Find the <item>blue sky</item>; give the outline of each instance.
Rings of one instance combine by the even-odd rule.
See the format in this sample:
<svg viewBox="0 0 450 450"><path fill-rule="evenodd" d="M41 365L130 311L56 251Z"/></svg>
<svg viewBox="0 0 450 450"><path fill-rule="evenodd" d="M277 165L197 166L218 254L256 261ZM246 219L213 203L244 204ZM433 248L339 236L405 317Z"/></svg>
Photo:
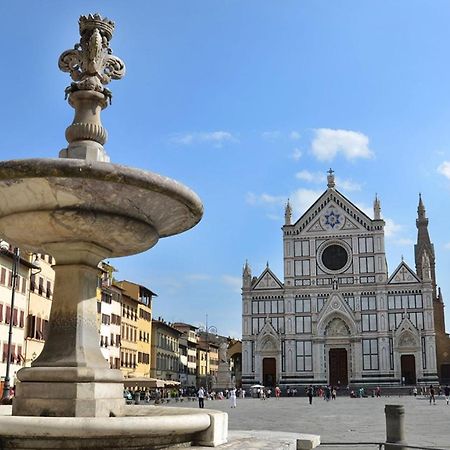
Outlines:
<svg viewBox="0 0 450 450"><path fill-rule="evenodd" d="M205 315L221 334L239 336L241 328L240 282L242 266L247 258L255 275L261 272L267 263L282 278L282 242L283 206L289 196L293 204L295 221L326 187L325 172L331 167L336 171L337 188L361 208L370 209L376 192L380 196L386 227L387 258L391 273L403 257L414 268L413 245L416 238L415 220L419 191L425 202L437 259L437 277L445 298L450 302L450 239L448 223L450 216L450 3L446 1L260 1L76 1L18 1L0 4L2 22L0 89L1 158L55 157L66 144L63 132L73 119L73 111L64 100L64 89L71 80L57 68L58 55L78 42L78 16L96 11L116 21L116 32L110 47L127 63L126 78L110 83L114 102L101 116L110 138L106 145L111 161L160 173L187 184L204 200L204 218L196 228L176 237L164 239L147 253L111 261L119 269L118 278L136 281L159 293L154 303L155 315L170 321L185 321L197 325L205 322ZM450 329L450 308L445 316Z"/></svg>

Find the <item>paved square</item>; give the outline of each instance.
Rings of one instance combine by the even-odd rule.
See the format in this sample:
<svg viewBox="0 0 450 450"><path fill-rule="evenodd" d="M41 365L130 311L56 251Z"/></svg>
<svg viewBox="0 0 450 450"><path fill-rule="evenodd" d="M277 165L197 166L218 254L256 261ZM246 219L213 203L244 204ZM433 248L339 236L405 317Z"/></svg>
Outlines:
<svg viewBox="0 0 450 450"><path fill-rule="evenodd" d="M247 398L244 400L238 399L237 408L231 408L228 400L206 401L204 407L229 412L229 430L267 430L319 434L322 442L383 442L385 438L385 421L384 408L386 404L401 404L405 406L405 433L408 444L413 445L450 449L450 406L447 406L444 399L438 399L436 405L430 405L427 398L419 397L391 397L352 399L345 397L339 397L334 401L327 402L322 399L314 398L311 407L305 397L260 400ZM189 402L176 403L172 400L172 405L191 407L197 403ZM349 447L350 450L358 447ZM342 449L346 447L333 447Z"/></svg>

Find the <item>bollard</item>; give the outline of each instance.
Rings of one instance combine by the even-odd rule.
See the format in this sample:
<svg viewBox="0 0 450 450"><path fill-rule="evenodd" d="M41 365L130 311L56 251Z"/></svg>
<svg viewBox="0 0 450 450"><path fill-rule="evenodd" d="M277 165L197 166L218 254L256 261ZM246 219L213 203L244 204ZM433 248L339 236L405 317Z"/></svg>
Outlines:
<svg viewBox="0 0 450 450"><path fill-rule="evenodd" d="M400 444L407 445L405 440L404 429L404 414L405 414L403 405L385 405L386 429L386 441L385 450L407 450L406 447L401 446ZM395 447L390 445L388 443L397 444Z"/></svg>

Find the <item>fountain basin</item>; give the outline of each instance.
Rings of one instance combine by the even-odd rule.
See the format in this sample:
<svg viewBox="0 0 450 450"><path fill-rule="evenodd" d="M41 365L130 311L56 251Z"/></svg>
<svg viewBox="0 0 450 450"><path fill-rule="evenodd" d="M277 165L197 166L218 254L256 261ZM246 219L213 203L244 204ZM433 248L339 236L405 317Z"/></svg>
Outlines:
<svg viewBox="0 0 450 450"><path fill-rule="evenodd" d="M58 417L36 417L6 416L0 417L0 442L3 448L32 449L52 449L56 448L75 449L116 449L129 450L144 449L148 450L164 448L169 445L184 444L190 444L214 447L225 443L227 439L228 417L226 413L206 409L170 408L152 406L136 407L127 407L127 412L131 416L102 418Z"/></svg>
<svg viewBox="0 0 450 450"><path fill-rule="evenodd" d="M3 237L21 247L37 252L53 254L58 260L57 250L59 243L91 242L104 249L104 257L126 256L144 251L155 245L159 238L174 235L190 229L200 221L204 209L198 196L185 186L169 178L145 171L103 162L61 158L57 159L27 159L0 162L0 230Z"/></svg>

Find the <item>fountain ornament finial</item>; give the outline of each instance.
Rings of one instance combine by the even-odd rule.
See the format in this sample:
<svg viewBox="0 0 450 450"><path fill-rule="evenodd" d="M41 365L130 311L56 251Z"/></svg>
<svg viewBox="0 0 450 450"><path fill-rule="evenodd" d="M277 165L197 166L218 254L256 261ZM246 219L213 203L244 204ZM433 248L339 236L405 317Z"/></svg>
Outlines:
<svg viewBox="0 0 450 450"><path fill-rule="evenodd" d="M67 50L61 54L58 64L60 69L64 72L69 72L73 81L65 91L69 103L75 110L75 117L72 124L66 129L66 136L69 146L60 152L60 157L110 162L103 145L107 139L107 132L101 124L100 115L101 110L106 108L111 99L111 91L104 86L114 79L121 79L125 73L125 66L122 60L113 55L109 45L114 29L114 22L97 14L90 14L86 16L81 16L79 20L80 42L75 45L73 49Z"/></svg>
<svg viewBox="0 0 450 450"><path fill-rule="evenodd" d="M75 91L80 90L93 90L105 94L109 100L111 97L111 92L103 86L109 83L113 79L121 79L125 73L125 65L121 59L113 55L108 43L112 38L115 25L113 21L96 13L85 16L80 16L79 22L80 42L75 45L73 49L64 51L60 56L58 64L61 71L65 72L69 72L71 77L74 81L66 90L66 96Z"/></svg>

